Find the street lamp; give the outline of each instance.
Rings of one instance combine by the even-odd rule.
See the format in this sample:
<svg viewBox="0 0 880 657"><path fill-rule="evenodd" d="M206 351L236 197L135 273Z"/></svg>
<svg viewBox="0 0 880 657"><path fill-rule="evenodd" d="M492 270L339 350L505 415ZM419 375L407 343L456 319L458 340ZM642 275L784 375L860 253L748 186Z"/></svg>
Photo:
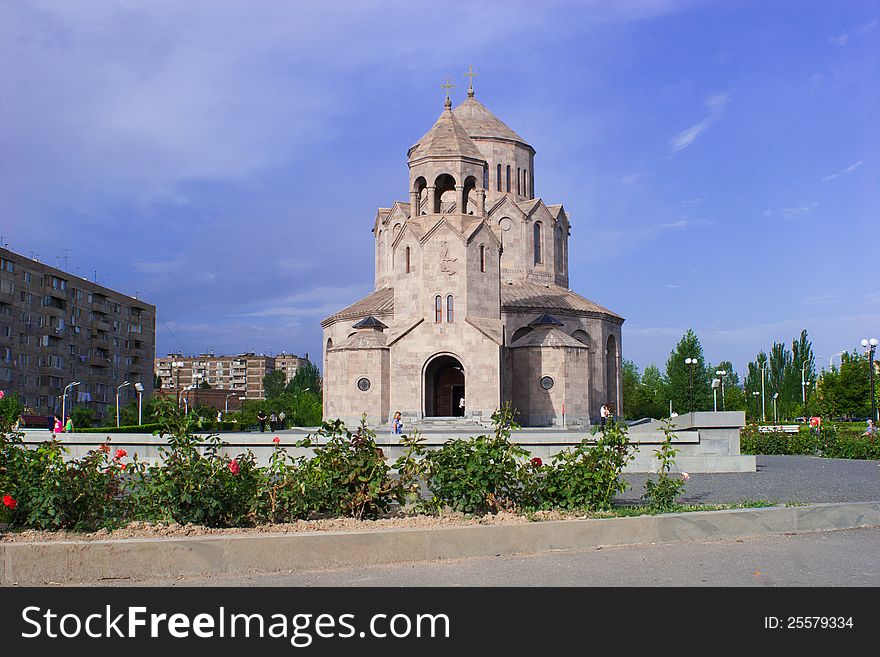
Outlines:
<svg viewBox="0 0 880 657"><path fill-rule="evenodd" d="M180 405L181 398L180 381L180 370L184 365L184 361L173 361L170 366L175 370L176 378L176 382L175 387L177 396L178 408Z"/></svg>
<svg viewBox="0 0 880 657"><path fill-rule="evenodd" d="M830 356L829 361L829 369L833 368L833 361L834 357L839 356L841 356L840 363L842 368L842 355L847 353L847 351L842 351L834 354Z"/></svg>
<svg viewBox="0 0 880 657"><path fill-rule="evenodd" d="M720 385L722 396L722 411L726 410L725 409L724 380L724 377L729 373L725 370L716 370L716 375L718 375L720 379Z"/></svg>
<svg viewBox="0 0 880 657"><path fill-rule="evenodd" d="M774 420L774 424L778 424L777 404L778 392L774 392L773 396Z"/></svg>
<svg viewBox="0 0 880 657"><path fill-rule="evenodd" d="M717 390L721 383L721 379L717 378L712 380L713 398L713 408L714 412L717 412Z"/></svg>
<svg viewBox="0 0 880 657"><path fill-rule="evenodd" d="M75 381L68 384L64 388L62 396L62 421L66 422L66 398L68 389L72 387L78 386L82 383L78 381ZM53 408L57 410L57 406Z"/></svg>
<svg viewBox="0 0 880 657"><path fill-rule="evenodd" d="M229 412L228 407L228 399L233 396L237 395L237 392L233 392L228 394L227 394L225 398L225 415L228 415Z"/></svg>
<svg viewBox="0 0 880 657"><path fill-rule="evenodd" d="M807 384L805 376L805 370L806 366L810 361L810 359L803 361L801 371L802 369L802 393L803 411L804 421L807 421L807 415L806 390L806 386Z"/></svg>
<svg viewBox="0 0 880 657"><path fill-rule="evenodd" d="M879 341L875 338L871 338L869 339L862 339L861 342L862 347L868 348L870 380L871 412L872 423L877 421L877 413L875 393L874 372L874 355Z"/></svg>
<svg viewBox="0 0 880 657"><path fill-rule="evenodd" d="M689 400L690 412L693 413L693 366L697 363L697 359L689 357L685 359L685 364L689 366Z"/></svg>
<svg viewBox="0 0 880 657"><path fill-rule="evenodd" d="M120 426L120 415L119 402L120 392L121 388L131 385L129 381L124 381L121 385L117 387L116 396L116 425L118 429Z"/></svg>
<svg viewBox="0 0 880 657"><path fill-rule="evenodd" d="M765 401L765 378L766 364L761 366L761 410L762 422L766 422Z"/></svg>
<svg viewBox="0 0 880 657"><path fill-rule="evenodd" d="M756 419L758 415L758 395L760 395L761 394L757 391L753 391L752 394L755 400L756 412Z"/></svg>
<svg viewBox="0 0 880 657"><path fill-rule="evenodd" d="M138 424L141 425L143 424L142 419L142 393L144 388L141 382L137 382L134 387L137 392L138 398Z"/></svg>

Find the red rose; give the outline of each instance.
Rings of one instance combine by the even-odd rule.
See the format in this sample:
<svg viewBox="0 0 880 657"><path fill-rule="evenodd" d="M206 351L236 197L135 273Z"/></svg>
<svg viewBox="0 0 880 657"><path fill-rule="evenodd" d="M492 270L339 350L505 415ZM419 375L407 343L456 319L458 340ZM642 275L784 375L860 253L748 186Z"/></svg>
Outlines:
<svg viewBox="0 0 880 657"><path fill-rule="evenodd" d="M6 494L2 500L4 505L10 509L15 509L17 505L17 501L10 495Z"/></svg>
<svg viewBox="0 0 880 657"><path fill-rule="evenodd" d="M276 444L280 443L280 438L277 436L273 438L273 442Z"/></svg>
<svg viewBox="0 0 880 657"><path fill-rule="evenodd" d="M540 467L544 464L543 463L540 457L535 457L530 460L530 463L535 467Z"/></svg>
<svg viewBox="0 0 880 657"><path fill-rule="evenodd" d="M118 460L128 455L126 451L122 449L118 449L115 454L114 459Z"/></svg>
<svg viewBox="0 0 880 657"><path fill-rule="evenodd" d="M240 467L239 463L235 460L234 460L230 462L228 467L230 471L233 475L237 475L240 471Z"/></svg>

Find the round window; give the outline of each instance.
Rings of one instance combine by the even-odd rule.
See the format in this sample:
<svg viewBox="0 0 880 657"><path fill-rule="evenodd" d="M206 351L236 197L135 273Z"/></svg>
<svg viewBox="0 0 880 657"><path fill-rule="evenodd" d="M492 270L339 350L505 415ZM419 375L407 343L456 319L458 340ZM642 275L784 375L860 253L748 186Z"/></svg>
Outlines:
<svg viewBox="0 0 880 657"><path fill-rule="evenodd" d="M554 381L552 377L548 376L541 377L540 383L541 387L546 390L550 390L554 385Z"/></svg>
<svg viewBox="0 0 880 657"><path fill-rule="evenodd" d="M357 386L360 390L365 392L369 390L371 386L371 383L369 379L365 377L361 377L357 382Z"/></svg>

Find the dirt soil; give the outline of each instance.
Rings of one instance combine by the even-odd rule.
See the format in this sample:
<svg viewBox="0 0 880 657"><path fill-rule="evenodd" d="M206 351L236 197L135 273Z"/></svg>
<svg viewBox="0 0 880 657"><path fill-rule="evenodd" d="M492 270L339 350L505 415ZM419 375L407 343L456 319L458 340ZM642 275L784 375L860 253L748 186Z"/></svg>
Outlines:
<svg viewBox="0 0 880 657"><path fill-rule="evenodd" d="M557 511L539 511L527 516L506 512L478 517L452 512L448 512L437 516L421 515L395 515L372 520L359 520L348 518L301 520L291 523L262 525L255 527L225 528L211 528L198 525L160 524L136 521L129 523L126 527L114 530L101 529L95 532L24 530L10 530L0 525L0 543L17 542L76 541L140 538L172 538L189 536L278 534L308 532L356 532L419 528L430 528L462 526L523 524L528 522L599 517L607 514L568 513Z"/></svg>

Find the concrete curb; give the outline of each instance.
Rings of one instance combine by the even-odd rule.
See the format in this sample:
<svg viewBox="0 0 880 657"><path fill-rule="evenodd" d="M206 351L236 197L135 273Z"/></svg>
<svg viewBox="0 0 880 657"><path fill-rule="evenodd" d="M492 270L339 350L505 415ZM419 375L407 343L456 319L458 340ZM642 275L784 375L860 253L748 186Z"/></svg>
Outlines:
<svg viewBox="0 0 880 657"><path fill-rule="evenodd" d="M0 544L0 585L25 585L94 583L106 580L206 575L212 573L239 574L314 570L330 568L501 555L523 554L594 547L727 539L880 526L880 501L861 503L821 504L797 507L773 507L618 518L537 522L517 525L488 525L351 532L324 532L83 541L60 541Z"/></svg>

